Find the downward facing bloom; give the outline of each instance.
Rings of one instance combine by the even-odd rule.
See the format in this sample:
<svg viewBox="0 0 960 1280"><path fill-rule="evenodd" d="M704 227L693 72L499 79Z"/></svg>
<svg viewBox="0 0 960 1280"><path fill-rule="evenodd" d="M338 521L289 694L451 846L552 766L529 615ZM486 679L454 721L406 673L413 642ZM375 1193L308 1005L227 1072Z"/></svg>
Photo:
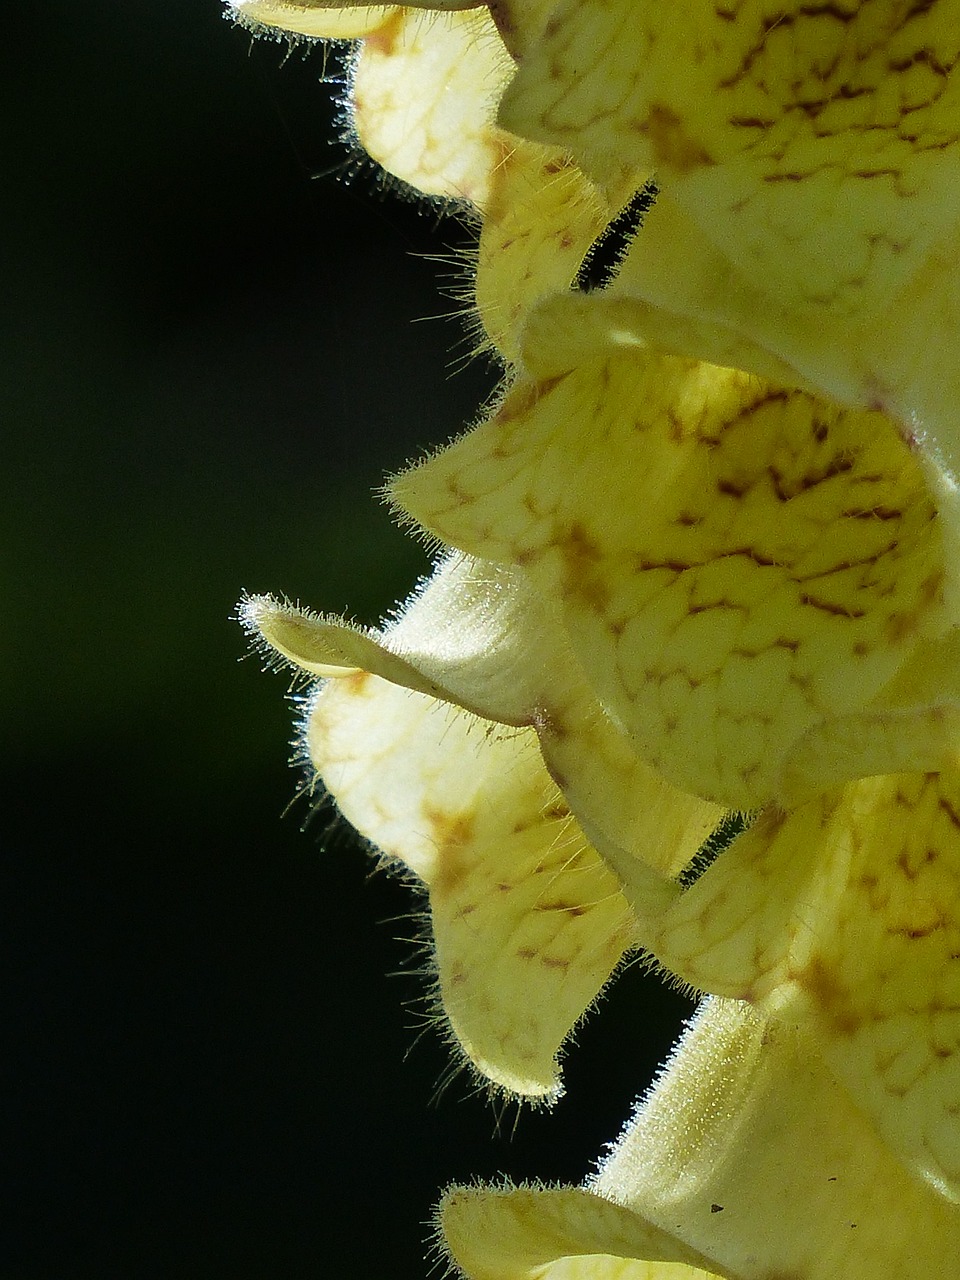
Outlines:
<svg viewBox="0 0 960 1280"><path fill-rule="evenodd" d="M960 377L953 347L960 319L960 0L862 0L821 5L604 0L348 9L279 0L239 0L240 15L312 35L366 38L355 64L355 131L370 153L402 180L481 214L474 293L478 322L506 368L503 390L486 419L439 453L391 480L388 495L401 520L446 547L435 573L391 624L369 631L262 596L246 601L244 619L270 650L321 680L303 722L304 752L345 815L387 858L421 878L430 896L440 998L464 1053L495 1084L534 1097L556 1097L559 1047L626 954L639 947L691 989L714 996L616 1151L586 1189L450 1192L442 1216L450 1251L473 1280L915 1277L957 1275L960 1184L960 506Z"/></svg>

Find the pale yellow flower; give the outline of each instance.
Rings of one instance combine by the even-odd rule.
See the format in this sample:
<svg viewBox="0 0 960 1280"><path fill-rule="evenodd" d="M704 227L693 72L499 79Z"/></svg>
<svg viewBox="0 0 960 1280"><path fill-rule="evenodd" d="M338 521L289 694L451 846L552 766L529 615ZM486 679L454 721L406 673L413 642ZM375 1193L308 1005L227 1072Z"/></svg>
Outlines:
<svg viewBox="0 0 960 1280"><path fill-rule="evenodd" d="M296 34L340 39L365 38L351 78L351 124L363 149L373 159L420 194L450 197L483 205L488 198L491 176L509 146L495 121L496 106L513 66L484 7L432 4L429 9L452 8L450 13L427 13L421 8L397 5L352 7L287 3L283 0L236 0L229 5L231 12L247 25L277 28Z"/></svg>
<svg viewBox="0 0 960 1280"><path fill-rule="evenodd" d="M448 561L393 625L379 633L360 631L337 619L322 619L264 597L246 602L246 625L294 665L310 673L334 677L313 698L303 726L309 763L342 812L381 852L413 871L429 889L440 995L454 1034L471 1061L494 1083L525 1096L556 1096L558 1048L636 939L635 921L615 879L584 834L613 861L627 860L648 899L669 895L670 878L692 859L721 816L719 808L671 788L638 760L587 688L569 651L516 574L460 558Z"/></svg>
<svg viewBox="0 0 960 1280"><path fill-rule="evenodd" d="M643 911L644 885L632 896L639 912L641 936L670 970L702 990L742 999L769 1013L779 1026L799 1028L904 1164L953 1200L960 1200L960 770L956 767L934 774L893 774L867 779L824 794L788 813L768 810L665 912L661 896Z"/></svg>
<svg viewBox="0 0 960 1280"><path fill-rule="evenodd" d="M831 776L823 751L809 752L809 738L836 741L852 718L914 706L913 692L899 700L890 687L916 656L945 641L954 623L942 596L946 569L942 526L916 458L887 419L764 382L752 375L648 351L591 344L588 336L577 351L548 350L554 373L536 383L519 382L494 418L391 485L397 503L430 531L468 553L518 568L558 618L595 694L641 758L676 786L721 804L747 809L795 797L846 778L903 767L901 739L865 741L866 761L853 750L830 757L839 774ZM938 768L943 760L943 735L933 732L926 755L906 767Z"/></svg>
<svg viewBox="0 0 960 1280"><path fill-rule="evenodd" d="M453 1188L441 1205L441 1224L449 1250L470 1280L807 1280L953 1280L960 1272L960 1216L954 1206L905 1171L864 1115L820 1063L810 1042L787 1023L765 1021L738 1001L708 1003L686 1035L674 1059L596 1175L582 1188Z"/></svg>
<svg viewBox="0 0 960 1280"><path fill-rule="evenodd" d="M500 123L521 137L563 146L597 182L620 181L624 168L656 171L662 194L630 254L614 291L649 302L687 320L687 351L712 358L739 345L738 367L755 369L758 347L789 363L799 378L848 403L888 410L908 432L931 433L954 471L960 470L960 368L953 349L960 316L960 5L957 0L847 0L823 6L764 0L665 4L658 0L561 0L534 33L501 105ZM504 0L507 11L523 16L528 6Z"/></svg>

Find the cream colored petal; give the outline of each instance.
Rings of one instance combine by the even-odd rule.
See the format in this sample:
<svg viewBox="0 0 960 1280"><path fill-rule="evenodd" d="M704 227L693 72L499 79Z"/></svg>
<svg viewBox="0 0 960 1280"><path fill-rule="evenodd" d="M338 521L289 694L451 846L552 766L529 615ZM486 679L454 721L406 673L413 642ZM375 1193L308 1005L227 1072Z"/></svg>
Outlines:
<svg viewBox="0 0 960 1280"><path fill-rule="evenodd" d="M243 614L248 629L301 669L321 676L363 668L404 687L447 701L498 723L536 729L547 766L591 841L611 860L639 858L657 873L649 888L654 897L659 877L672 877L689 862L723 815L720 808L670 787L637 758L621 730L606 716L589 689L558 627L553 624L521 574L495 565L455 557L444 563L424 590L406 606L399 621L381 633L363 632L339 620L322 618L263 597L246 601Z"/></svg>
<svg viewBox="0 0 960 1280"><path fill-rule="evenodd" d="M637 296L703 321L709 317L796 368L799 377L846 403L882 408L900 421L905 434L928 436L953 474L960 474L960 374L949 343L960 319L960 180L960 0L904 7L898 0L820 7L766 0L722 9L704 0L675 11L650 0L564 1L543 30L503 100L503 125L524 137L568 147L576 161L598 181L628 165L656 165L664 197L677 213L650 218L623 268Z"/></svg>
<svg viewBox="0 0 960 1280"><path fill-rule="evenodd" d="M462 1051L487 1078L513 1093L551 1098L558 1093L557 1055L561 1044L612 973L632 939L632 917L616 881L585 840L544 767L533 730L507 730L368 674L329 681L315 698L306 721L305 742L312 762L345 817L382 851L412 869L429 887L440 999Z"/></svg>
<svg viewBox="0 0 960 1280"><path fill-rule="evenodd" d="M712 1280L722 1273L702 1268L703 1259L675 1238L614 1203L576 1188L541 1189L523 1188L504 1189L455 1187L448 1191L440 1207L440 1223L448 1249L469 1280Z"/></svg>
<svg viewBox="0 0 960 1280"><path fill-rule="evenodd" d="M893 772L938 772L954 769L960 764L960 630L953 629L941 640L920 644L912 656L865 712L834 719L807 732L787 756L778 796L784 808L793 808L839 781L853 781L856 777Z"/></svg>
<svg viewBox="0 0 960 1280"><path fill-rule="evenodd" d="M542 296L568 290L588 249L613 216L599 190L576 169L562 151L517 141L495 174L481 235L476 277L476 304L486 333L509 361L519 359L519 334L533 305Z"/></svg>
<svg viewBox="0 0 960 1280"><path fill-rule="evenodd" d="M545 25L556 5L556 0L494 0L490 7L505 43L514 57L521 60L529 55L543 31Z"/></svg>
<svg viewBox="0 0 960 1280"><path fill-rule="evenodd" d="M650 165L732 261L773 295L843 314L875 314L915 272L936 240L957 222L960 194L955 175L960 146L960 6L956 0L935 0L919 9L888 0L821 8L762 0L721 10L706 0L669 10L655 0L562 0L508 92L501 111L505 127L522 136L566 146L591 172L632 159L638 168Z"/></svg>
<svg viewBox="0 0 960 1280"><path fill-rule="evenodd" d="M353 96L355 125L360 142L371 157L391 173L425 194L454 197L483 205L488 197L492 173L503 157L507 144L494 122L496 102L512 66L486 10L434 14L400 9L393 23L365 42L356 71Z"/></svg>
<svg viewBox="0 0 960 1280"><path fill-rule="evenodd" d="M342 3L338 0L226 0L227 7L238 20L255 28L262 26L318 38L348 39L361 38L375 33L384 26L402 9L415 9L452 12L483 7L483 0L406 0L405 5L354 5Z"/></svg>
<svg viewBox="0 0 960 1280"><path fill-rule="evenodd" d="M808 1040L787 1025L761 1018L740 1002L714 1001L700 1014L665 1073L587 1189L452 1189L441 1208L441 1223L450 1251L471 1280L691 1280L715 1276L738 1280L873 1280L890 1275L902 1280L955 1280L960 1239L960 1214L902 1168L866 1118L818 1060Z"/></svg>
<svg viewBox="0 0 960 1280"><path fill-rule="evenodd" d="M749 998L785 1021L799 1024L904 1162L952 1198L960 1198L960 870L960 773L904 774L864 780L784 815L766 812L662 918L641 922L644 940L670 969L702 989Z"/></svg>
<svg viewBox="0 0 960 1280"><path fill-rule="evenodd" d="M520 566L545 600L555 601L574 650L604 707L629 734L638 754L675 786L745 810L775 796L787 751L814 724L862 709L894 676L921 640L945 632L942 542L921 467L890 422L878 414L850 411L739 372L637 349L586 361L551 380L517 385L493 419L392 483L396 504L444 540L474 555Z"/></svg>
<svg viewBox="0 0 960 1280"><path fill-rule="evenodd" d="M744 271L704 234L692 216L683 210L672 191L664 191L645 219L643 233L627 254L609 294L646 303L663 312L668 334L680 316L696 327L699 336L688 352L768 376L771 358L789 371L784 380L816 389L844 403L880 409L897 420L906 439L923 447L933 462L960 474L960 377L949 339L960 323L960 235L955 230L932 247L920 269L873 313L865 308L861 316L836 315L768 287L767 279Z"/></svg>
<svg viewBox="0 0 960 1280"><path fill-rule="evenodd" d="M958 1273L960 1215L954 1207L906 1171L869 1120L819 1061L815 1042L794 1030L788 1021L762 1019L739 1002L713 1001L699 1017L666 1072L593 1183L592 1190L625 1206L711 1258L719 1273L747 1280L801 1277L805 1280L953 1279Z"/></svg>
<svg viewBox="0 0 960 1280"><path fill-rule="evenodd" d="M317 38L350 39L368 36L391 25L400 11L397 5L348 6L316 0L228 0L228 8L231 14L244 24L255 28L264 27Z"/></svg>
<svg viewBox="0 0 960 1280"><path fill-rule="evenodd" d="M544 381L562 375L579 364L620 351L645 349L747 371L772 382L815 392L816 387L806 384L797 371L766 348L714 321L646 302L620 289L619 278L601 292L556 294L545 298L527 312L520 340L520 361L525 372L536 381Z"/></svg>

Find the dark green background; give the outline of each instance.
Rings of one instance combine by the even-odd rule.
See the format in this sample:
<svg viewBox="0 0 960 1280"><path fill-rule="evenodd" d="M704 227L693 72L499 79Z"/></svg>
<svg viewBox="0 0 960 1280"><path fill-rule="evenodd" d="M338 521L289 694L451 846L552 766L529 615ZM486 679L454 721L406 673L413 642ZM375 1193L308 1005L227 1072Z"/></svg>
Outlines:
<svg viewBox="0 0 960 1280"><path fill-rule="evenodd" d="M450 1055L423 1021L411 901L323 818L308 828L286 757L291 714L282 677L261 675L230 616L240 589L275 590L373 622L411 586L425 561L369 496L386 471L449 437L473 414L493 375L481 365L456 374L464 336L447 299L441 256L464 237L456 225L384 193L374 172L336 144L322 51L251 41L221 19L217 0L53 0L4 12L0 186L3 288L0 624L4 780L0 821L0 1280L349 1276L423 1278L425 1224L440 1185L478 1175L578 1180L620 1125L668 1044L683 1006L628 972L568 1057L568 1095L551 1115L497 1115L462 1075L435 1101Z"/></svg>

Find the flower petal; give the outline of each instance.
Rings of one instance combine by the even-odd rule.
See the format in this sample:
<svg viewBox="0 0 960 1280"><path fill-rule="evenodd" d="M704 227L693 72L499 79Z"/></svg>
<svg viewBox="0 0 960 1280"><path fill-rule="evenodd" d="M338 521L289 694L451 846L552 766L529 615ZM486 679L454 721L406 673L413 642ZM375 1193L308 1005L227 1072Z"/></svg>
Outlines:
<svg viewBox="0 0 960 1280"><path fill-rule="evenodd" d="M953 1275L960 1238L960 1223L950 1205L902 1168L849 1097L818 1061L807 1040L786 1025L760 1017L739 1001L709 1001L684 1038L668 1068L586 1190L452 1188L441 1207L441 1223L450 1251L472 1280L690 1280L716 1276L736 1280L802 1277L806 1280L872 1280L889 1274L907 1280Z"/></svg>
<svg viewBox="0 0 960 1280"><path fill-rule="evenodd" d="M306 742L312 762L345 817L378 848L414 871L429 887L440 997L457 1041L474 1064L495 1083L520 1095L554 1097L558 1092L556 1057L561 1044L605 984L632 940L633 920L616 880L584 838L543 766L533 730L507 731L374 676L359 674L328 682L315 698L306 723Z"/></svg>
<svg viewBox="0 0 960 1280"><path fill-rule="evenodd" d="M383 4L350 6L328 3L324 0L227 0L227 6L231 14L242 23L255 29L266 27L317 38L352 39L370 35L392 24L400 10L400 6Z"/></svg>
<svg viewBox="0 0 960 1280"><path fill-rule="evenodd" d="M540 31L501 103L503 127L531 140L565 146L588 175L602 184L605 175L654 166L665 194L624 264L622 284L637 296L701 318L710 313L725 327L790 364L800 377L845 403L884 408L910 433L919 429L935 440L946 468L960 475L960 374L949 342L960 321L960 181L960 5L954 0L905 7L894 0L827 6L769 3L721 8L705 2L668 10L654 0L563 1ZM684 215L668 215L668 202Z"/></svg>
<svg viewBox="0 0 960 1280"><path fill-rule="evenodd" d="M448 1249L470 1280L715 1280L717 1272L701 1269L702 1258L678 1240L616 1204L576 1188L540 1189L523 1187L508 1189L454 1187L446 1193L440 1209L440 1222Z"/></svg>
<svg viewBox="0 0 960 1280"><path fill-rule="evenodd" d="M496 173L481 233L476 278L476 304L487 334L507 360L516 361L519 356L519 335L529 312L539 297L568 290L588 249L607 224L611 213L599 190L576 169L562 151L517 141Z"/></svg>
<svg viewBox="0 0 960 1280"><path fill-rule="evenodd" d="M648 920L644 940L671 970L704 990L743 997L807 1029L820 1052L903 1160L951 1198L960 1198L960 870L960 771L938 774L905 774L866 779L784 815L768 810L659 920Z"/></svg>
<svg viewBox="0 0 960 1280"><path fill-rule="evenodd" d="M526 138L565 145L590 173L618 168L626 161L652 169L737 267L775 296L837 315L876 315L916 271L938 239L957 225L959 193L955 174L960 145L960 88L955 68L960 50L960 10L954 0L939 0L909 9L891 0L822 7L760 3L722 10L707 2L667 9L655 0L562 0L505 95L501 115L506 128Z"/></svg>
<svg viewBox="0 0 960 1280"><path fill-rule="evenodd" d="M895 675L920 641L945 631L942 542L921 466L884 416L847 410L735 371L637 349L588 361L543 383L520 383L494 418L392 484L394 501L432 532L473 555L520 566L544 600L555 600L571 644L604 707L627 731L639 755L676 786L733 807L756 808L776 794L784 759L794 743L815 724L863 709Z"/></svg>
<svg viewBox="0 0 960 1280"><path fill-rule="evenodd" d="M807 1280L868 1280L895 1275L900 1280L922 1280L954 1274L960 1241L960 1220L951 1204L906 1172L867 1118L818 1060L815 1044L786 1021L759 1017L740 1002L711 1001L684 1038L669 1068L590 1187L668 1230L677 1230L684 1242L708 1256L720 1274L747 1280L800 1276Z"/></svg>
<svg viewBox="0 0 960 1280"><path fill-rule="evenodd" d="M337 619L324 619L262 597L244 603L245 624L273 649L302 669L323 676L361 668L405 687L447 701L494 722L537 730L545 763L591 842L607 856L641 860L656 873L648 889L656 899L658 882L682 870L723 816L719 807L674 789L638 759L621 730L605 713L591 693L559 627L552 622L520 573L458 556L444 562L422 592L407 605L399 621L380 634L360 631Z"/></svg>
<svg viewBox="0 0 960 1280"><path fill-rule="evenodd" d="M498 96L513 67L486 11L431 14L411 9L399 11L390 25L365 42L356 71L353 98L357 135L365 151L387 170L424 194L453 197L483 205L488 199L491 175L509 145L493 121Z"/></svg>

